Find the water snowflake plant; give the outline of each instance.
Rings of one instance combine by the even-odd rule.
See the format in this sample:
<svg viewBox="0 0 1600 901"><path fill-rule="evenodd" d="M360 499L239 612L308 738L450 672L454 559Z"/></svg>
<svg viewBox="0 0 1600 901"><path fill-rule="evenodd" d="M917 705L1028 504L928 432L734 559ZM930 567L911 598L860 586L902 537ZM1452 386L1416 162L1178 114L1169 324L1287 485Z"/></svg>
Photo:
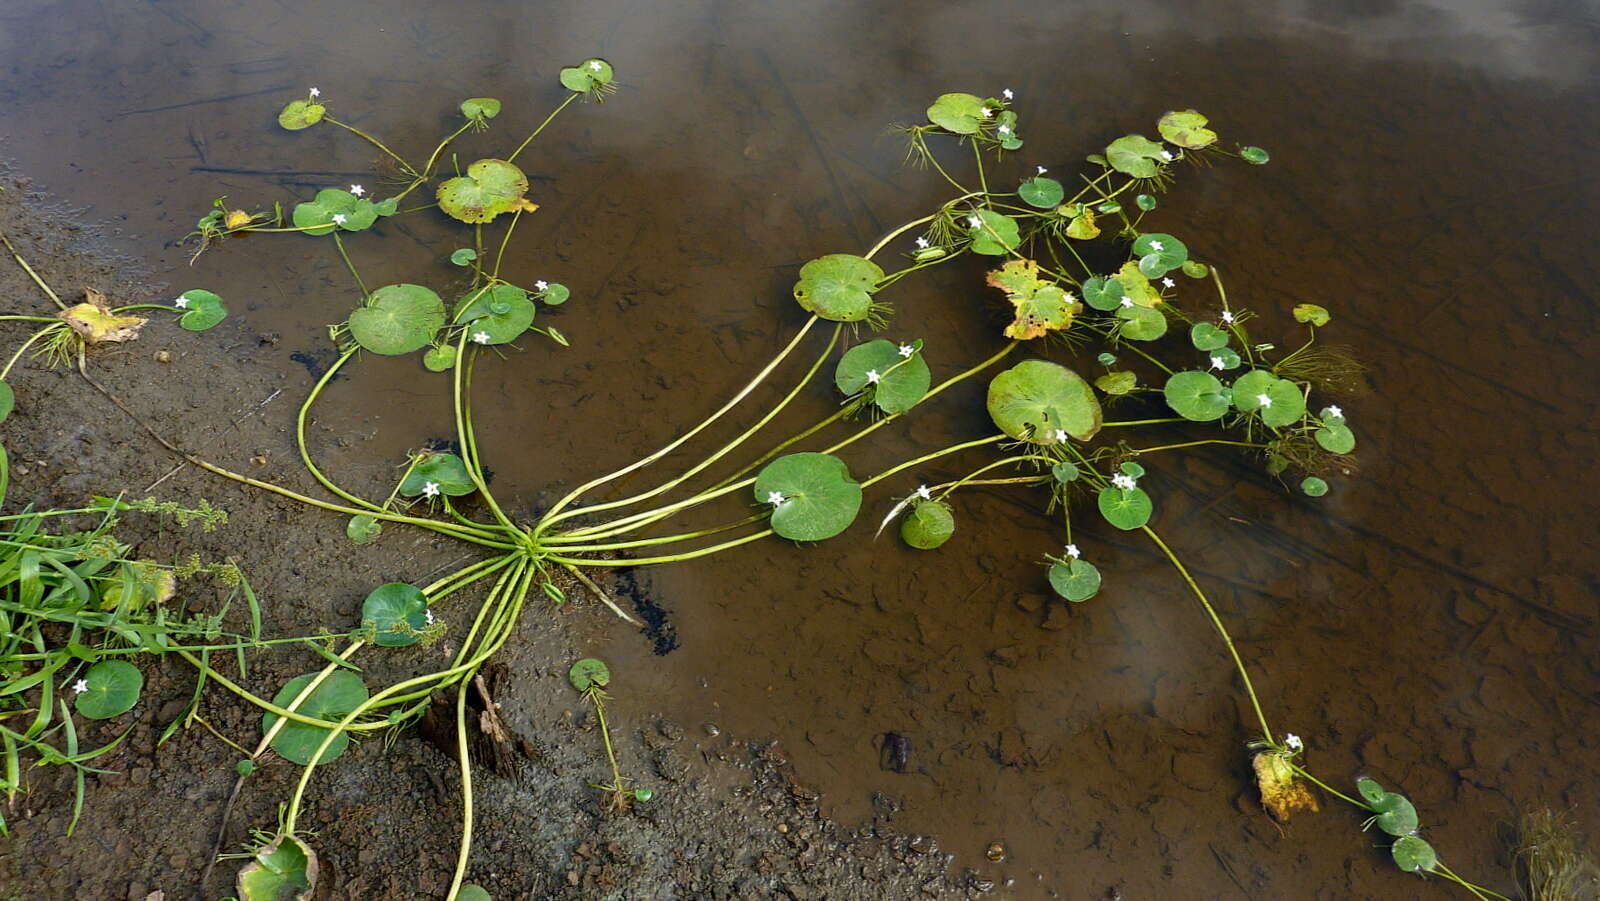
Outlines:
<svg viewBox="0 0 1600 901"><path fill-rule="evenodd" d="M1373 814L1402 870L1456 881L1479 898L1503 897L1465 881L1439 861L1394 793L1343 795L1305 770L1301 740L1274 732L1237 647L1205 593L1153 526L1158 508L1146 477L1165 455L1202 445L1236 447L1313 497L1329 490L1325 476L1352 471L1356 436L1343 410L1322 397L1358 373L1357 363L1317 343L1333 315L1318 305L1296 307L1304 338L1288 353L1248 332L1256 314L1225 292L1222 274L1178 236L1146 225L1179 173L1214 160L1268 161L1259 147L1224 148L1204 115L1188 109L1160 116L1155 134L1117 136L1065 181L1031 165L1027 178L1001 178L1024 143L1011 95L942 94L926 110L926 123L903 128L912 161L931 167L951 188L951 196L862 249L826 254L799 267L792 295L807 317L790 340L728 400L656 452L578 485L531 522L512 518L490 490L473 420L472 373L531 331L567 343L559 333L534 327L537 305L563 303L570 293L557 284L513 285L498 274L516 224L537 210L516 159L556 115L581 96L599 100L614 89L614 71L604 60L588 60L560 72L570 95L514 150L441 177L435 169L457 135L486 128L501 111L499 102L477 97L461 103L462 123L417 166L371 135L333 118L319 91L288 103L279 119L284 128L339 127L376 146L402 173L399 191L379 201L358 185L327 188L294 206L290 221L217 207L200 222L201 246L238 232L293 232L329 243L349 269L356 300L347 320L330 330L341 352L299 408L297 437L304 465L329 496L315 498L186 456L212 472L342 515L352 542L370 542L392 525L421 529L477 546L484 556L425 586L390 583L376 588L363 607L362 633L327 666L289 682L270 700L252 694L194 660L211 678L265 710L263 728L294 737L284 756L306 765L269 849L299 838L298 820L315 765L335 758L354 734L394 727L420 716L434 690L465 685L506 642L532 597L565 600L554 573L568 571L621 617L632 620L587 574L595 569L688 561L773 537L808 544L839 536L875 503L911 547L930 550L950 541L957 528L957 493L968 488L1003 485L1043 492L1061 516L1061 551L1041 547L1041 579L1068 603L1089 602L1104 585L1090 543L1073 535L1074 518L1087 515L1149 539L1182 577L1237 666L1259 730L1251 749L1265 804L1280 819L1315 804L1306 780ZM457 446L412 454L387 500L360 498L317 466L306 443L306 425L330 381L363 354L420 355L420 364L451 379ZM965 259L982 261L992 302L1006 317L991 353L951 366L908 328L861 342L860 329L890 329L892 286L920 271ZM352 266L343 244L390 216L435 209L470 228L471 242L442 253L473 272L469 289L450 303L427 285L371 283ZM844 453L961 383L985 378L992 432L926 451L864 478L855 475ZM347 666L362 647L401 647L439 635L448 623L460 636L446 666L373 690ZM728 417L743 423L734 436L633 494L604 501L586 500L649 469ZM790 403L820 384L838 392L839 410L790 437L757 439ZM458 689L456 709L464 808L460 851L449 897L461 895L472 836L472 769L467 756L466 692ZM907 473L956 456L974 459L961 476L887 497L877 494ZM573 669L573 683L603 716L604 666L588 660ZM745 506L728 520L692 521L722 498ZM1148 407L1135 419L1108 416L1111 400ZM1150 427L1191 431L1181 441L1139 439ZM756 389L786 379L777 401L757 404ZM421 190L435 201L413 211L399 205ZM611 754L614 796L627 788ZM485 227L506 223L498 242L485 242Z"/></svg>

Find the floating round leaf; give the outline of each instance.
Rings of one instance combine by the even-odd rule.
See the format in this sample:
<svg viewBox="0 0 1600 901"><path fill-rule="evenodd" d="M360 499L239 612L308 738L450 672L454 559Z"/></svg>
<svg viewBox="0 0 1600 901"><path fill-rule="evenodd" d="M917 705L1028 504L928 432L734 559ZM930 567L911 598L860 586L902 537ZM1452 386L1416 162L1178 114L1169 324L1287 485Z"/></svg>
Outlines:
<svg viewBox="0 0 1600 901"><path fill-rule="evenodd" d="M481 97L464 100L460 105L460 110L467 119L483 120L495 118L501 111L501 101L495 98Z"/></svg>
<svg viewBox="0 0 1600 901"><path fill-rule="evenodd" d="M1138 194L1135 198L1135 202L1139 209L1147 212L1155 210L1158 204L1157 198L1149 194Z"/></svg>
<svg viewBox="0 0 1600 901"><path fill-rule="evenodd" d="M1064 198L1064 188L1059 181L1043 176L1036 176L1022 182L1018 189L1018 196L1026 203L1040 209L1051 209L1061 203Z"/></svg>
<svg viewBox="0 0 1600 901"><path fill-rule="evenodd" d="M1017 126L1018 118L1016 114L1008 109L995 115L995 136L1004 150L1016 150L1021 148L1025 142L1017 135Z"/></svg>
<svg viewBox="0 0 1600 901"><path fill-rule="evenodd" d="M911 547L924 550L936 549L949 540L955 529L954 517L948 506L938 501L919 501L913 505L912 511L901 523L900 532L902 539Z"/></svg>
<svg viewBox="0 0 1600 901"><path fill-rule="evenodd" d="M1212 421L1220 418L1228 412L1230 405L1221 382L1210 373L1198 371L1181 371L1170 377L1164 388L1164 396L1169 406L1183 418L1193 421Z"/></svg>
<svg viewBox="0 0 1600 901"><path fill-rule="evenodd" d="M1210 353L1208 362L1216 369L1219 360L1221 369L1225 371L1237 368L1242 363L1242 359L1232 348L1222 348ZM1231 391L1228 396L1231 402Z"/></svg>
<svg viewBox="0 0 1600 901"><path fill-rule="evenodd" d="M1403 795L1392 792L1387 792L1371 805L1378 812L1374 822L1381 830L1393 836L1402 836L1414 833L1419 825L1419 819L1413 804Z"/></svg>
<svg viewBox="0 0 1600 901"><path fill-rule="evenodd" d="M1137 462L1132 460L1128 460L1121 463L1118 470L1125 475L1135 479L1142 478L1146 473L1145 468Z"/></svg>
<svg viewBox="0 0 1600 901"><path fill-rule="evenodd" d="M308 100L298 99L288 103L279 114L278 119L280 126L288 130L301 130L322 121L326 111L325 106Z"/></svg>
<svg viewBox="0 0 1600 901"><path fill-rule="evenodd" d="M1230 335L1225 331L1208 322L1201 321L1195 324L1190 331L1191 344L1201 351L1213 351L1226 347L1230 339Z"/></svg>
<svg viewBox="0 0 1600 901"><path fill-rule="evenodd" d="M908 357L901 356L898 343L882 338L854 347L843 355L836 369L835 382L839 390L847 396L855 395L874 384L868 372L878 375L873 396L873 403L885 413L896 414L910 409L926 395L931 383L931 372L920 352L914 352Z"/></svg>
<svg viewBox="0 0 1600 901"><path fill-rule="evenodd" d="M1310 497L1321 497L1327 494L1329 490L1329 486L1326 481L1318 477L1310 476L1302 480L1300 488L1303 493Z"/></svg>
<svg viewBox="0 0 1600 901"><path fill-rule="evenodd" d="M1159 306L1164 302L1159 293L1151 284L1149 278L1140 269L1139 263L1130 260L1119 269L1116 279L1122 287L1123 295L1132 301L1134 305L1153 308ZM1122 306L1122 300L1119 296L1118 303Z"/></svg>
<svg viewBox="0 0 1600 901"><path fill-rule="evenodd" d="M1338 454L1347 454L1353 451L1356 444L1356 440L1352 430L1341 422L1330 422L1317 430L1314 434L1315 439L1320 446L1331 453Z"/></svg>
<svg viewBox="0 0 1600 901"><path fill-rule="evenodd" d="M428 600L420 589L406 583L392 582L380 586L369 593L362 607L362 629L374 631L374 644L385 647L405 647L416 643L421 637L420 633L427 625Z"/></svg>
<svg viewBox="0 0 1600 901"><path fill-rule="evenodd" d="M614 71L611 65L603 59L592 58L582 62L578 66L561 69L559 75L561 84L569 90L578 93L596 91L610 86L614 79Z"/></svg>
<svg viewBox="0 0 1600 901"><path fill-rule="evenodd" d="M1240 155L1246 162L1258 165L1265 165L1270 159L1268 152L1260 147L1251 146L1247 146L1240 149Z"/></svg>
<svg viewBox="0 0 1600 901"><path fill-rule="evenodd" d="M349 540L358 545L368 544L382 533L382 523L374 517L364 514L360 514L352 517L347 524L346 532Z"/></svg>
<svg viewBox="0 0 1600 901"><path fill-rule="evenodd" d="M1120 307L1115 315L1123 321L1118 333L1120 337L1132 340L1151 341L1158 339L1166 333L1168 325L1165 315L1161 311L1148 307L1140 306Z"/></svg>
<svg viewBox="0 0 1600 901"><path fill-rule="evenodd" d="M546 304L554 306L564 304L570 298L570 291L568 287L559 283L548 283L544 291L540 292L539 296Z"/></svg>
<svg viewBox="0 0 1600 901"><path fill-rule="evenodd" d="M448 496L462 496L471 493L476 487L462 459L454 453L430 451L421 454L400 485L399 494L406 497L414 497L427 494L427 486L431 484L436 487L439 493Z"/></svg>
<svg viewBox="0 0 1600 901"><path fill-rule="evenodd" d="M861 506L862 487L852 479L845 463L836 457L820 453L796 453L771 461L758 475L753 489L757 503L773 505L770 520L773 531L782 537L798 541L820 541L841 533L853 522Z"/></svg>
<svg viewBox="0 0 1600 901"><path fill-rule="evenodd" d="M1107 487L1098 494L1098 508L1107 522L1120 529L1127 530L1137 529L1147 524L1153 512L1153 503L1147 493L1137 487L1130 489Z"/></svg>
<svg viewBox="0 0 1600 901"><path fill-rule="evenodd" d="M316 855L308 845L293 835L280 835L271 842L257 850L249 863L242 867L238 875L236 886L240 901L309 901L317 881L318 865Z"/></svg>
<svg viewBox="0 0 1600 901"><path fill-rule="evenodd" d="M1085 303L1096 309L1109 312L1118 309L1121 305L1121 298L1124 294L1122 283L1117 277L1108 278L1099 276L1094 276L1085 280L1081 286Z"/></svg>
<svg viewBox="0 0 1600 901"><path fill-rule="evenodd" d="M212 292L199 289L192 289L180 295L187 301L184 314L178 318L180 327L192 331L204 331L216 325L226 318L228 312L221 297Z"/></svg>
<svg viewBox="0 0 1600 901"><path fill-rule="evenodd" d="M15 398L14 391L8 383L0 382L0 422L4 422L9 416L13 410L15 405Z"/></svg>
<svg viewBox="0 0 1600 901"><path fill-rule="evenodd" d="M450 216L460 221L473 224L491 222L496 216L518 208L528 188L527 178L518 167L507 161L495 159L480 159L468 166L466 174L448 179L439 185L436 194L440 208Z"/></svg>
<svg viewBox="0 0 1600 901"><path fill-rule="evenodd" d="M1101 585L1102 578L1098 569L1086 561L1079 558L1073 558L1064 563L1053 564L1049 567L1048 578L1054 591L1069 602L1080 603L1092 598L1098 591Z"/></svg>
<svg viewBox="0 0 1600 901"><path fill-rule="evenodd" d="M423 364L429 371L440 372L451 369L455 364L457 357L457 348L453 345L444 344L431 347L423 356Z"/></svg>
<svg viewBox="0 0 1600 901"><path fill-rule="evenodd" d="M368 297L366 305L350 314L349 325L350 333L365 350L385 355L403 355L428 345L445 321L445 309L442 299L428 287L411 284L398 284L381 287Z"/></svg>
<svg viewBox="0 0 1600 901"><path fill-rule="evenodd" d="M1109 214L1113 214L1121 211L1121 204L1115 201L1105 201L1094 208L1099 212Z"/></svg>
<svg viewBox="0 0 1600 901"><path fill-rule="evenodd" d="M1137 375L1130 371L1118 371L1105 374L1095 379L1094 385L1103 392L1109 395L1118 396L1129 394L1137 385Z"/></svg>
<svg viewBox="0 0 1600 901"><path fill-rule="evenodd" d="M1132 253L1138 260L1138 269L1146 278L1158 278L1181 266L1188 259L1187 248L1180 240L1170 235L1161 233L1145 233L1136 238L1132 245Z"/></svg>
<svg viewBox="0 0 1600 901"><path fill-rule="evenodd" d="M1368 777L1361 777L1356 780L1356 788L1361 797L1370 804L1375 804L1383 798L1387 793L1378 782Z"/></svg>
<svg viewBox="0 0 1600 901"><path fill-rule="evenodd" d="M74 705L78 713L88 719L107 719L125 713L137 703L143 686L143 676L133 664L120 660L102 660L89 667L83 678L87 689L76 694Z"/></svg>
<svg viewBox="0 0 1600 901"><path fill-rule="evenodd" d="M1277 428L1284 427L1300 419L1305 412L1304 397L1299 386L1289 380L1278 378L1264 370L1253 370L1237 378L1233 385L1233 405L1242 412L1257 412L1266 426Z"/></svg>
<svg viewBox="0 0 1600 901"><path fill-rule="evenodd" d="M1015 309L1015 319L1004 330L1005 336L1017 340L1028 340L1068 328L1082 306L1061 287L1046 279L1039 278L1037 262L1027 259L1011 259L1001 268L988 273L987 283L1006 292L1008 299Z"/></svg>
<svg viewBox="0 0 1600 901"><path fill-rule="evenodd" d="M1080 470L1075 464L1069 461L1063 461L1054 465L1051 470L1053 478L1058 482L1064 484L1074 481L1080 477Z"/></svg>
<svg viewBox="0 0 1600 901"><path fill-rule="evenodd" d="M1164 149L1159 143L1151 141L1141 135L1133 134L1116 139L1107 147L1105 156L1111 168L1137 178L1153 178L1160 172Z"/></svg>
<svg viewBox="0 0 1600 901"><path fill-rule="evenodd" d="M830 321L841 322L866 321L873 312L874 303L872 296L877 284L884 276L883 270L870 260L850 254L835 253L811 260L801 267L793 295L802 308Z"/></svg>
<svg viewBox="0 0 1600 901"><path fill-rule="evenodd" d="M1209 268L1206 264L1191 259L1182 264L1181 268L1184 274L1192 278L1203 278L1209 275Z"/></svg>
<svg viewBox="0 0 1600 901"><path fill-rule="evenodd" d="M986 255L1002 256L1015 249L1020 245L1020 232L1018 224L1015 220L990 210L978 210L975 215L979 224L973 224L970 218L966 221L971 239L970 249L975 253Z"/></svg>
<svg viewBox="0 0 1600 901"><path fill-rule="evenodd" d="M398 210L399 197L391 197L374 203L374 208L378 216L386 217L395 215Z"/></svg>
<svg viewBox="0 0 1600 901"><path fill-rule="evenodd" d="M985 118L983 115L984 101L973 95L965 93L948 93L939 96L927 110L927 116L931 122L953 133L965 135L976 134Z"/></svg>
<svg viewBox="0 0 1600 901"><path fill-rule="evenodd" d="M472 291L458 302L453 322L467 324L474 343L482 345L499 345L509 343L524 333L533 323L537 307L523 289L508 284L498 283ZM487 339L480 339L480 335L487 335Z"/></svg>
<svg viewBox="0 0 1600 901"><path fill-rule="evenodd" d="M1010 438L1046 445L1058 443L1055 432L1061 430L1071 437L1081 441L1089 440L1099 431L1102 420L1101 408L1092 387L1072 370L1058 364L1041 360L1026 360L995 376L988 388L987 408L993 421Z"/></svg>
<svg viewBox="0 0 1600 901"><path fill-rule="evenodd" d="M1395 862L1403 871L1413 873L1432 872L1437 864L1437 854L1428 842L1416 836L1408 835L1399 838L1390 849Z"/></svg>
<svg viewBox="0 0 1600 901"><path fill-rule="evenodd" d="M609 685L610 677L609 669L603 661L595 658L585 658L577 661L570 667L568 675L570 684L578 691L586 691L593 687L604 688Z"/></svg>
<svg viewBox="0 0 1600 901"><path fill-rule="evenodd" d="M1170 111L1163 115L1158 124L1158 130L1164 139L1180 147L1192 150L1199 150L1212 144L1219 138L1215 132L1205 127L1208 122L1207 117L1194 110Z"/></svg>
<svg viewBox="0 0 1600 901"><path fill-rule="evenodd" d="M337 228L348 231L359 231L371 227L378 217L378 210L372 202L341 189L328 188L320 190L314 199L296 205L291 217L295 227L304 229L305 234L315 236L329 234Z"/></svg>
<svg viewBox="0 0 1600 901"><path fill-rule="evenodd" d="M459 248L451 253L449 258L452 264L459 266L466 266L477 259L477 252L471 248Z"/></svg>
<svg viewBox="0 0 1600 901"><path fill-rule="evenodd" d="M359 676L347 670L340 669L329 673L295 710L298 714L335 723L368 699L367 687ZM289 719L279 730L269 746L281 756L301 766L311 765L319 747L331 729ZM272 704L284 709L320 674L307 673L291 680L274 695ZM336 735L316 762L325 763L335 759L349 743L348 733L341 732ZM280 717L268 711L262 718L262 732L270 730Z"/></svg>
<svg viewBox="0 0 1600 901"><path fill-rule="evenodd" d="M1331 315L1326 308L1319 305L1308 303L1297 304L1293 309L1293 316L1297 322L1310 324L1318 327L1326 325L1331 319Z"/></svg>

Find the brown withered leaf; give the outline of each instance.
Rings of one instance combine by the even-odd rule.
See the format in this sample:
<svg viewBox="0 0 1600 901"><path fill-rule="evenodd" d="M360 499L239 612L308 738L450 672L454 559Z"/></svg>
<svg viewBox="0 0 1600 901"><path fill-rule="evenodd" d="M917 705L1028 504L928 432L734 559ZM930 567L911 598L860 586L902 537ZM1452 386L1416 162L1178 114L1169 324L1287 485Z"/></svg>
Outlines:
<svg viewBox="0 0 1600 901"><path fill-rule="evenodd" d="M1252 761L1264 807L1275 820L1281 823L1287 822L1293 813L1299 810L1318 812L1321 807L1305 782L1297 778L1287 759L1276 751L1264 750L1256 753Z"/></svg>
<svg viewBox="0 0 1600 901"><path fill-rule="evenodd" d="M85 287L85 301L59 313L58 317L82 337L87 344L117 343L135 340L147 319L135 316L120 316L113 314L106 296L95 288Z"/></svg>

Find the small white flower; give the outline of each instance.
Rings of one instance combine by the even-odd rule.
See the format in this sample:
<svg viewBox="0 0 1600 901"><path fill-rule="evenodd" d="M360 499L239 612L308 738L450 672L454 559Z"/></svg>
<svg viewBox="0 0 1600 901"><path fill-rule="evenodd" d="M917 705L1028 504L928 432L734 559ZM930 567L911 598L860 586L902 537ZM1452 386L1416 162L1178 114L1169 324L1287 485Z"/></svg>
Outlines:
<svg viewBox="0 0 1600 901"><path fill-rule="evenodd" d="M915 353L916 349L913 345L900 345L898 349L898 354L903 358L910 358Z"/></svg>
<svg viewBox="0 0 1600 901"><path fill-rule="evenodd" d="M309 96L314 99L320 96L321 92L319 88L313 86L309 90Z"/></svg>
<svg viewBox="0 0 1600 901"><path fill-rule="evenodd" d="M1221 314L1221 321L1228 324L1233 324L1235 320L1235 317L1232 311L1224 310Z"/></svg>
<svg viewBox="0 0 1600 901"><path fill-rule="evenodd" d="M1225 361L1222 357L1213 355L1209 358L1210 360L1211 368L1221 370L1225 368Z"/></svg>
<svg viewBox="0 0 1600 901"><path fill-rule="evenodd" d="M489 333L480 330L471 334L471 339L476 343L485 345L488 344L491 339Z"/></svg>
<svg viewBox="0 0 1600 901"><path fill-rule="evenodd" d="M1262 408L1270 408L1272 405L1272 398L1267 394L1264 393L1256 395L1257 404Z"/></svg>
<svg viewBox="0 0 1600 901"><path fill-rule="evenodd" d="M1037 171L1037 175L1044 175L1048 170L1042 165L1036 166Z"/></svg>
<svg viewBox="0 0 1600 901"><path fill-rule="evenodd" d="M925 485L921 485L916 490L914 494L915 496L924 500L932 500L931 490Z"/></svg>
<svg viewBox="0 0 1600 901"><path fill-rule="evenodd" d="M602 67L602 63L597 60L591 60L588 65L592 71L601 71Z"/></svg>
<svg viewBox="0 0 1600 901"><path fill-rule="evenodd" d="M1121 306L1125 308L1132 308L1135 304L1131 297L1124 295L1120 299Z"/></svg>
<svg viewBox="0 0 1600 901"><path fill-rule="evenodd" d="M920 249L925 249L929 247L929 240L924 236L920 236L915 240L916 246Z"/></svg>
<svg viewBox="0 0 1600 901"><path fill-rule="evenodd" d="M992 117L993 113L991 109L986 105L980 107L980 117L987 119Z"/></svg>
<svg viewBox="0 0 1600 901"><path fill-rule="evenodd" d="M880 382L881 378L880 374L874 369L869 369L865 375L866 379L869 384L877 384Z"/></svg>
<svg viewBox="0 0 1600 901"><path fill-rule="evenodd" d="M1288 733L1285 737L1285 746L1292 751L1297 752L1303 748L1302 740L1295 733Z"/></svg>
<svg viewBox="0 0 1600 901"><path fill-rule="evenodd" d="M1065 548L1065 552L1071 559L1078 559L1081 557L1081 553L1078 547L1074 544L1067 544Z"/></svg>
<svg viewBox="0 0 1600 901"><path fill-rule="evenodd" d="M1117 473L1112 476L1111 483L1115 487L1124 490L1132 490L1136 487L1137 483L1135 479L1123 473Z"/></svg>
<svg viewBox="0 0 1600 901"><path fill-rule="evenodd" d="M1056 442L1063 443L1067 441L1069 437L1065 431L1061 429L1057 429L1053 431L1053 437Z"/></svg>
<svg viewBox="0 0 1600 901"><path fill-rule="evenodd" d="M1161 281L1163 286L1166 288L1174 288L1176 283L1171 277L1163 277Z"/></svg>
<svg viewBox="0 0 1600 901"><path fill-rule="evenodd" d="M785 500L784 495L778 491L773 491L768 494L766 501L769 504L775 506L781 505Z"/></svg>
<svg viewBox="0 0 1600 901"><path fill-rule="evenodd" d="M1334 405L1328 407L1326 412L1330 418L1335 418L1342 419L1343 415L1342 410L1339 406Z"/></svg>
<svg viewBox="0 0 1600 901"><path fill-rule="evenodd" d="M547 282L543 280L535 281L535 289L540 292L546 292L549 286Z"/></svg>
<svg viewBox="0 0 1600 901"><path fill-rule="evenodd" d="M426 497L435 497L440 495L440 487L438 482L429 481L424 484L422 493Z"/></svg>
<svg viewBox="0 0 1600 901"><path fill-rule="evenodd" d="M183 296L180 296L174 300L174 305L178 308L183 309L187 308L190 302L188 298Z"/></svg>
<svg viewBox="0 0 1600 901"><path fill-rule="evenodd" d="M87 691L89 687L86 680L81 678L76 680L72 687L73 694L81 694Z"/></svg>
<svg viewBox="0 0 1600 901"><path fill-rule="evenodd" d="M1153 250L1158 252L1164 250L1164 243L1158 240L1153 240L1149 242L1149 247Z"/></svg>
<svg viewBox="0 0 1600 901"><path fill-rule="evenodd" d="M1170 151L1162 150L1160 154L1164 161L1171 161L1174 159L1173 155Z"/></svg>
<svg viewBox="0 0 1600 901"><path fill-rule="evenodd" d="M1002 90L1002 97L1008 101L1014 99L1014 94L1012 90L1008 88Z"/></svg>
<svg viewBox="0 0 1600 901"><path fill-rule="evenodd" d="M1012 132L1010 126L1002 124L997 127L997 133L1003 135L1008 135Z"/></svg>
<svg viewBox="0 0 1600 901"><path fill-rule="evenodd" d="M977 228L982 226L982 221L980 217L976 215L971 215L967 221L970 227Z"/></svg>
<svg viewBox="0 0 1600 901"><path fill-rule="evenodd" d="M343 225L346 221L346 215L337 213L331 216L331 220L334 224Z"/></svg>
<svg viewBox="0 0 1600 901"><path fill-rule="evenodd" d="M363 186L356 184L352 184L348 192L358 197L363 196L366 192Z"/></svg>
<svg viewBox="0 0 1600 901"><path fill-rule="evenodd" d="M430 609L425 609L425 624L430 626L436 623L436 619L434 614Z"/></svg>

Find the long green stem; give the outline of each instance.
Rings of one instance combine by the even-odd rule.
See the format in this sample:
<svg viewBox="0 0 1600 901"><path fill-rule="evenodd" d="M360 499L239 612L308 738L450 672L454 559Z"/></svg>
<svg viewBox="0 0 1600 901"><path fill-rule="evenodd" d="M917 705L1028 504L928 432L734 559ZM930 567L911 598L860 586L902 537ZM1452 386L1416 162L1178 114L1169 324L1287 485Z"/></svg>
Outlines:
<svg viewBox="0 0 1600 901"><path fill-rule="evenodd" d="M0 370L0 381L4 381L9 375L12 369L28 348L36 342L44 338L57 328L67 327L63 324L48 326L33 334L17 349L9 359L4 368Z"/></svg>
<svg viewBox="0 0 1600 901"><path fill-rule="evenodd" d="M1007 437L1003 432L982 438L960 443L905 461L861 482L861 486L864 488L904 470L941 457L964 450L995 443Z"/></svg>
<svg viewBox="0 0 1600 901"><path fill-rule="evenodd" d="M552 111L506 159L507 162L513 162L516 158L542 131L557 115L581 95L574 92Z"/></svg>
<svg viewBox="0 0 1600 901"><path fill-rule="evenodd" d="M67 306L47 283L40 277L15 248L4 233L0 231L0 242L29 276L32 281L46 294L59 309L66 310Z"/></svg>
<svg viewBox="0 0 1600 901"><path fill-rule="evenodd" d="M323 115L323 120L351 132L372 144L397 162L406 173L415 176L419 174L408 162L377 139L358 128L327 115Z"/></svg>
<svg viewBox="0 0 1600 901"><path fill-rule="evenodd" d="M367 297L370 293L367 289L361 277L349 257L337 228L332 234L338 251L357 284L363 298Z"/></svg>

